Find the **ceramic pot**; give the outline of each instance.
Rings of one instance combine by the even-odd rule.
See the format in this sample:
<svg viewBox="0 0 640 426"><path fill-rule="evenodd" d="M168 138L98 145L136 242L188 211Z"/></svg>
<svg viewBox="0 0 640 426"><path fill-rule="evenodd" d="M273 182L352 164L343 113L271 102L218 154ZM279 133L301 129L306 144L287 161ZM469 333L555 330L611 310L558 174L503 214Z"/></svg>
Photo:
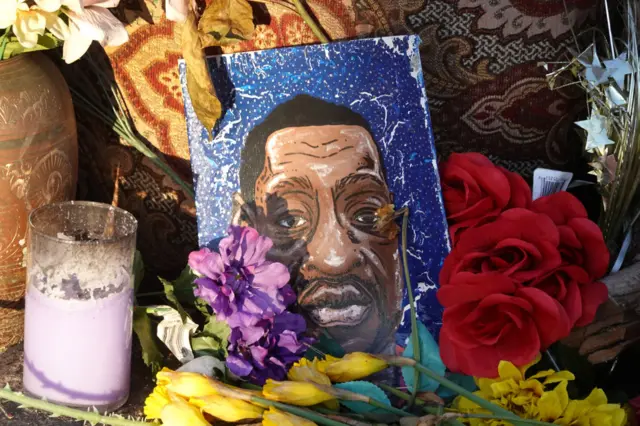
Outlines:
<svg viewBox="0 0 640 426"><path fill-rule="evenodd" d="M22 339L25 280L24 257L28 214L31 210L47 203L73 199L76 193L78 154L76 124L71 95L63 77L55 65L43 53L28 53L0 62L0 351Z"/></svg>

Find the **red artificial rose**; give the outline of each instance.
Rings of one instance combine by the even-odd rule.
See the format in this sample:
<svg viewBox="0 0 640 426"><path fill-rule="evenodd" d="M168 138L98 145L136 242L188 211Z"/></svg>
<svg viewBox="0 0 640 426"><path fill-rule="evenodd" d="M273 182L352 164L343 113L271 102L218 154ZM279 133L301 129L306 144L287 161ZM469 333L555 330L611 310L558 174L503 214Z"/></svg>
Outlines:
<svg viewBox="0 0 640 426"><path fill-rule="evenodd" d="M444 201L451 238L455 245L461 233L466 229L475 227L496 217L505 209L516 207L528 208L531 203L531 191L524 179L517 174L496 166L486 157L477 153L466 153L462 154L453 154L445 161L440 163L439 167Z"/></svg>
<svg viewBox="0 0 640 426"><path fill-rule="evenodd" d="M557 227L548 216L523 209L511 209L502 213L492 222L465 231L444 262L440 275L440 284L442 289L453 282L460 273L477 273L498 272L518 283L533 280L553 270L561 264L561 258L558 250L559 236Z"/></svg>
<svg viewBox="0 0 640 426"><path fill-rule="evenodd" d="M440 289L438 297L445 308L439 344L441 357L446 366L452 371L478 377L497 377L499 361L506 360L518 365L523 365L532 361L540 351L545 349L552 343L568 335L570 331L570 322L564 309L559 302L540 289L531 287L523 287L502 273L489 272L480 274L462 273L457 275L449 285Z"/></svg>
<svg viewBox="0 0 640 426"><path fill-rule="evenodd" d="M537 199L532 204L532 210L549 216L557 226L560 236L560 243L559 248L564 264L581 266L587 271L591 280L597 280L606 274L609 264L609 253L600 228L593 222L587 218L587 213L581 202L576 197L564 191Z"/></svg>
<svg viewBox="0 0 640 426"><path fill-rule="evenodd" d="M598 282L592 282L588 274L582 267L575 265L562 265L549 273L531 282L527 286L540 289L555 299L559 301L567 313L571 326L581 327L593 322L598 306L608 299L608 290L605 284Z"/></svg>

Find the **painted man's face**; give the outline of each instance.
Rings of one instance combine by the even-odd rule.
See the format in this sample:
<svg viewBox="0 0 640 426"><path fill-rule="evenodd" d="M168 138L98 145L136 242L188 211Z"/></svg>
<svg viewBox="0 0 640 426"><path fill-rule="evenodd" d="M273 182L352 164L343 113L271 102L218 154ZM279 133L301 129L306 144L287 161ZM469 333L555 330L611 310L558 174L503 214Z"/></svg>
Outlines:
<svg viewBox="0 0 640 426"><path fill-rule="evenodd" d="M374 230L377 209L393 201L383 175L381 161L375 143L368 131L359 126L326 125L282 129L269 136L266 145L265 166L255 185L255 203L258 211L264 212L260 230L274 240L273 258L292 267L299 304L313 323L326 329L347 350L383 351L392 344L401 313L401 280L397 239L389 239Z"/></svg>

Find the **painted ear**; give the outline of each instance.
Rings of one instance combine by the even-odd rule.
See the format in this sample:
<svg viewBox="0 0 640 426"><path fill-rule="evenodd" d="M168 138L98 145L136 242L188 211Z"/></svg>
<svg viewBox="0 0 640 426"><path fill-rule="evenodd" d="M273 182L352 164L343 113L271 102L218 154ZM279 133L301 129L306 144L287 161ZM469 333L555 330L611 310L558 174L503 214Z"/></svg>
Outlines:
<svg viewBox="0 0 640 426"><path fill-rule="evenodd" d="M255 203L249 203L245 202L240 193L236 192L233 196L231 221L230 225L247 226L254 228L257 226L257 215Z"/></svg>

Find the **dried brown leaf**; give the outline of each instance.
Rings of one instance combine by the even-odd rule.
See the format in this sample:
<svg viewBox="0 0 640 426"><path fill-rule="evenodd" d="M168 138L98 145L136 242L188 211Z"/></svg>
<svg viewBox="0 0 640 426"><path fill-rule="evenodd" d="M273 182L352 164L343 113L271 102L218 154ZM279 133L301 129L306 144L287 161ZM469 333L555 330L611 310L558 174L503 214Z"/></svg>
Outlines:
<svg viewBox="0 0 640 426"><path fill-rule="evenodd" d="M204 125L209 133L221 114L221 105L216 96L215 90L208 69L194 14L190 12L183 26L182 35L182 50L187 72L187 87L195 113L200 121Z"/></svg>
<svg viewBox="0 0 640 426"><path fill-rule="evenodd" d="M199 21L198 27L201 33L205 35L203 38L205 47L231 44L239 41L251 39L255 28L253 20L253 11L251 6L247 0L214 0L205 10Z"/></svg>
<svg viewBox="0 0 640 426"><path fill-rule="evenodd" d="M397 236L400 230L399 226L396 224L395 219L400 215L396 212L393 204L387 204L378 209L375 214L377 219L374 229L375 230L385 236L389 239L395 239Z"/></svg>

